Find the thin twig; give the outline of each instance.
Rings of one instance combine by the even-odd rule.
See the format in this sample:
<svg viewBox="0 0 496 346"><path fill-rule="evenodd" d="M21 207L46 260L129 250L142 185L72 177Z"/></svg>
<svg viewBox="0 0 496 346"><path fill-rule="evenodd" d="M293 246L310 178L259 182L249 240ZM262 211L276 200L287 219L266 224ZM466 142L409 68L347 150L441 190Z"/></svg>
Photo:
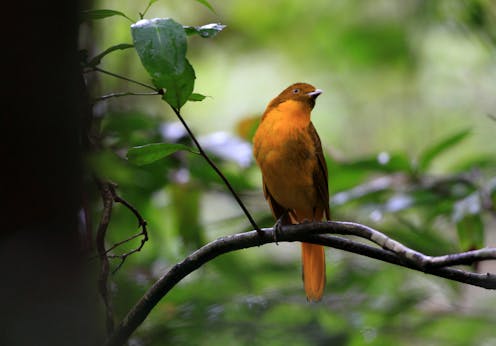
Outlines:
<svg viewBox="0 0 496 346"><path fill-rule="evenodd" d="M133 213L138 221L138 227L142 229L140 232L130 237L115 244L107 250L105 252L107 258L116 259L116 258L120 259L120 263L117 266L112 272L113 275L120 269L128 257L133 254L141 251L144 245L148 239L147 223L138 210L131 204L116 193L114 185L110 185L110 192L114 202L123 204L127 208ZM134 249L127 252L123 254L113 255L109 255L108 253L118 247L138 237L142 237L139 246Z"/></svg>
<svg viewBox="0 0 496 346"><path fill-rule="evenodd" d="M157 92L160 93L158 89L154 87L140 82L129 78L124 76L119 75L114 73L100 68L95 66L89 70L85 71L86 72L90 72L95 71L103 73L114 77L120 79L139 85L149 89Z"/></svg>
<svg viewBox="0 0 496 346"><path fill-rule="evenodd" d="M146 93L128 92L124 92L112 93L98 97L93 100L96 102L103 101L112 98L114 98L126 96L143 96L158 95L161 93L157 91L156 92Z"/></svg>
<svg viewBox="0 0 496 346"><path fill-rule="evenodd" d="M134 249L123 254L115 255L107 255L108 258L114 259L119 258L120 262L116 268L112 271L112 274L114 274L121 268L125 261L129 256L133 254L141 251L144 245L148 239L147 231L146 227L146 223L142 224L141 227L142 231L122 241L117 244L114 244L114 248L116 247L115 245L119 246L134 239L138 237L143 236L141 239L140 245Z"/></svg>
<svg viewBox="0 0 496 346"><path fill-rule="evenodd" d="M481 274L448 267L438 268L438 264L451 265L486 260L496 260L496 248L484 249L480 251L448 255L452 258L429 257L432 265L424 265L426 261L412 261L412 253L414 258L425 255L410 249L384 235L380 232L364 225L347 222L326 222L324 223L308 223L296 225L283 226L278 234L278 241L299 241L310 242L327 246L358 254L452 280L489 289L496 289L496 275L491 273ZM234 251L274 242L274 229L263 229L259 232L252 231L233 235L220 238L207 244L190 255L181 262L173 266L168 272L155 282L121 322L114 333L106 342L105 346L112 346L123 345L136 328L143 322L154 307L179 281L206 263L223 254ZM386 246L388 250L371 246L344 238L320 233L351 234L368 239ZM400 250L398 254L388 249ZM461 261L455 257L460 256Z"/></svg>
<svg viewBox="0 0 496 346"><path fill-rule="evenodd" d="M141 242L140 247L134 249L124 254L116 255L107 255L108 258L113 259L120 259L120 261L116 268L112 270L112 274L115 274L123 265L126 259L131 255L140 251L141 251L142 248L144 244L144 242Z"/></svg>
<svg viewBox="0 0 496 346"><path fill-rule="evenodd" d="M97 183L100 189L103 203L103 209L101 218L96 237L96 246L101 264L101 268L98 283L99 292L105 305L106 317L106 325L108 334L112 333L114 328L113 312L112 303L108 288L109 268L109 263L105 248L105 240L106 234L110 220L113 206L113 196L111 184L106 182L103 182L97 179Z"/></svg>
<svg viewBox="0 0 496 346"><path fill-rule="evenodd" d="M171 106L172 109L183 125L197 148L198 148L200 154L207 162L222 180L229 190L239 205L251 224L254 229L261 235L261 230L234 189L227 179L224 175L216 165L209 157L203 149L191 130L181 115L180 110L176 108Z"/></svg>
<svg viewBox="0 0 496 346"><path fill-rule="evenodd" d="M116 243L106 250L106 254L110 253L112 251L118 247L143 235L143 233L142 231L130 237ZM115 256L112 256L112 258L115 258Z"/></svg>

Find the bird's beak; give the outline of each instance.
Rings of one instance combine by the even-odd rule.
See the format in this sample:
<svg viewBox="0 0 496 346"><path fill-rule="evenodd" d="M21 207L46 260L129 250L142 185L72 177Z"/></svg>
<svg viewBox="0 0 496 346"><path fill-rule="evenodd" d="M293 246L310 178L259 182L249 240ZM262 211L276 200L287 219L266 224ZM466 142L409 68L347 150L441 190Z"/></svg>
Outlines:
<svg viewBox="0 0 496 346"><path fill-rule="evenodd" d="M319 89L315 89L317 90L307 93L307 95L314 99L318 97L323 91Z"/></svg>

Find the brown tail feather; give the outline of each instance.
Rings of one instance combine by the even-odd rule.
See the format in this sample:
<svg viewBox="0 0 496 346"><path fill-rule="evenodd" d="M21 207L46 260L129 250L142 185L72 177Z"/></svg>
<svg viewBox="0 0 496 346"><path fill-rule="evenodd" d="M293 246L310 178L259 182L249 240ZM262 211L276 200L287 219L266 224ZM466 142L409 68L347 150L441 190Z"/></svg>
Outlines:
<svg viewBox="0 0 496 346"><path fill-rule="evenodd" d="M302 257L303 275L304 287L308 301L319 301L322 297L324 290L326 280L325 275L325 255L324 246L307 243L302 243Z"/></svg>

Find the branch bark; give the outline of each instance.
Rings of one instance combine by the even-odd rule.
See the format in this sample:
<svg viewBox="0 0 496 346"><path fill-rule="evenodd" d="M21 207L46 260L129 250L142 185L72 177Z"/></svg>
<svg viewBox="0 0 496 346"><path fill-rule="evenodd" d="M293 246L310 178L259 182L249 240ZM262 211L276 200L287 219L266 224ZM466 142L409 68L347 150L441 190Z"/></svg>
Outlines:
<svg viewBox="0 0 496 346"><path fill-rule="evenodd" d="M364 225L347 222L326 222L322 223L310 223L287 226L283 226L277 236L277 242L284 242L303 241L327 246L358 254L452 280L489 289L496 289L496 275L491 273L480 274L447 267L452 265L467 264L485 260L496 260L496 248L488 248L456 254L436 257L424 255L403 245L380 232ZM123 345L129 337L145 319L156 304L181 280L204 264L221 255L229 252L274 242L274 229L268 228L260 232L254 231L222 237L205 245L174 266L153 285L136 304L121 322L107 341L106 346ZM330 235L335 234L352 235L367 239L383 247L379 248L344 238Z"/></svg>

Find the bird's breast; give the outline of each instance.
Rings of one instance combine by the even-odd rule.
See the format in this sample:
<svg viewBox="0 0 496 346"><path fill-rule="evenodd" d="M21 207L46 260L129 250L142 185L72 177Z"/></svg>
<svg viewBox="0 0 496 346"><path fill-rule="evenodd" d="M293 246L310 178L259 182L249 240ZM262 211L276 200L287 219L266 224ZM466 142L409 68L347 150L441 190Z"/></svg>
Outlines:
<svg viewBox="0 0 496 346"><path fill-rule="evenodd" d="M315 204L316 194L313 179L313 173L317 163L314 145L306 126L300 126L275 119L266 118L260 125L254 139L254 154L263 176L264 181L271 194L279 204L288 209L300 209L311 208Z"/></svg>

